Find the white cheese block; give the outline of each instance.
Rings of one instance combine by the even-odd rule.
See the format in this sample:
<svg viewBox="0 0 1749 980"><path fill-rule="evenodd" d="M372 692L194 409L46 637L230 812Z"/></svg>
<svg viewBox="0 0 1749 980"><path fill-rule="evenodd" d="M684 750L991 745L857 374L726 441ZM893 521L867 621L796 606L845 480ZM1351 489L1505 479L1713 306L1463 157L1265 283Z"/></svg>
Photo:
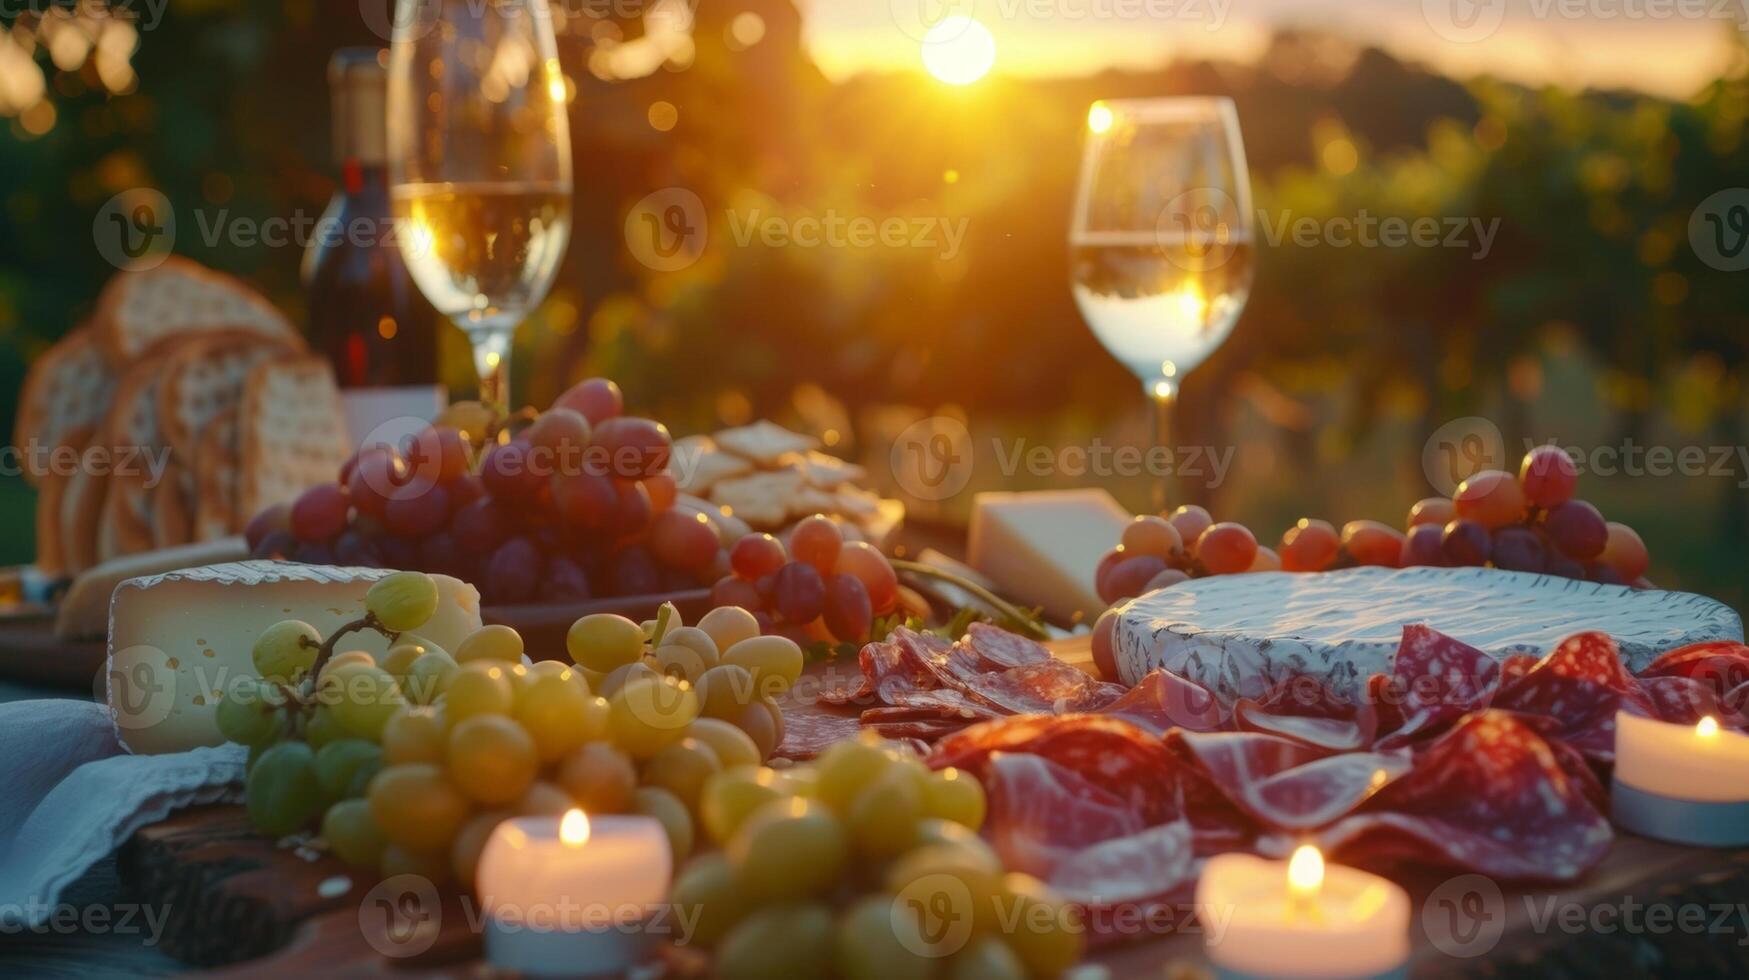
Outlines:
<svg viewBox="0 0 1749 980"><path fill-rule="evenodd" d="M1097 594L1094 577L1100 559L1119 543L1123 529L1134 518L1103 489L1011 493L979 493L975 498L968 539L968 563L998 586L1002 594L1024 606L1042 607L1047 616L1061 624L1093 619L1106 607Z"/></svg>
<svg viewBox="0 0 1749 980"><path fill-rule="evenodd" d="M1225 701L1259 696L1274 683L1294 674L1313 674L1346 698L1359 699L1368 675L1389 670L1405 624L1422 623L1501 659L1513 654L1544 655L1567 637L1583 631L1604 631L1614 638L1629 669L1637 672L1662 652L1691 643L1715 639L1742 640L1742 619L1726 605L1695 594L1604 585L1551 576L1477 568L1411 568L1399 570L1367 567L1324 573L1260 573L1200 578L1138 597L1121 607L1114 647L1121 680L1131 684L1159 666L1203 684Z"/></svg>
<svg viewBox="0 0 1749 980"><path fill-rule="evenodd" d="M107 671L107 700L119 741L132 752L146 754L176 752L224 742L215 725L216 700L241 679L256 677L251 654L255 638L266 628L287 618L307 621L325 636L363 615L363 599L370 585L392 570L326 566L259 560L203 566L127 580L115 588L111 604ZM436 574L441 603L433 619L415 632L449 651L481 625L479 595L473 585ZM336 650L361 649L380 657L387 650L387 639L372 630L349 634Z"/></svg>

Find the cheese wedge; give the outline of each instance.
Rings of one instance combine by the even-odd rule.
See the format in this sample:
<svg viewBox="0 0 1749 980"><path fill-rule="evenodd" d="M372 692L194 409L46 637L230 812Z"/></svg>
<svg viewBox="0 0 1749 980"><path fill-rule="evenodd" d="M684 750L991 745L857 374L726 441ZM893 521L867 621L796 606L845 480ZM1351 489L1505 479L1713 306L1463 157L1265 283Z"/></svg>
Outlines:
<svg viewBox="0 0 1749 980"><path fill-rule="evenodd" d="M254 560L197 567L123 581L115 588L111 605L107 671L107 701L119 741L132 752L142 754L177 752L224 742L214 721L217 702L232 686L256 675L250 652L257 634L278 621L295 618L313 624L324 636L363 615L363 599L370 585L392 571ZM440 597L439 610L417 633L449 651L481 625L478 592L471 584L436 574ZM387 651L387 640L376 632L357 632L340 642L339 651L362 649L378 657Z"/></svg>
<svg viewBox="0 0 1749 980"><path fill-rule="evenodd" d="M1095 618L1105 607L1095 589L1095 573L1101 557L1119 543L1124 527L1134 518L1108 493L1100 488L1055 491L979 493L975 498L968 543L968 563L998 586L1003 595L1023 605L1042 607L1048 618L1064 626Z"/></svg>

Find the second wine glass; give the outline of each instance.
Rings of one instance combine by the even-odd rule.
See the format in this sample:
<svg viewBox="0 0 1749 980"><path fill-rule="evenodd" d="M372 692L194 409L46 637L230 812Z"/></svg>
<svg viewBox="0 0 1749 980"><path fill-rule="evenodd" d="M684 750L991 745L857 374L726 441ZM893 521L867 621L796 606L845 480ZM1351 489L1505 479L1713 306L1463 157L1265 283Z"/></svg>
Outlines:
<svg viewBox="0 0 1749 980"><path fill-rule="evenodd" d="M399 247L415 282L432 304L468 334L480 383L481 402L512 408L508 378L514 328L546 298L569 240L572 188L567 83L559 64L546 0L400 0L397 6L388 88L388 133L391 192Z"/></svg>

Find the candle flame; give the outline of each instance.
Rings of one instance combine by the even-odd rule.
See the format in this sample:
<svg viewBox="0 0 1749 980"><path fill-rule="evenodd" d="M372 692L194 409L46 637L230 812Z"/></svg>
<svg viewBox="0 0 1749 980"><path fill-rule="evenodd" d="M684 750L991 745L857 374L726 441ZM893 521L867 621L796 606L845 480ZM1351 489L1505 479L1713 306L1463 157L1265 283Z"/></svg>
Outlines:
<svg viewBox="0 0 1749 980"><path fill-rule="evenodd" d="M1325 873L1324 859L1317 847L1308 844L1299 846L1293 853L1288 866L1288 884L1290 895L1298 903L1308 903L1320 892Z"/></svg>
<svg viewBox="0 0 1749 980"><path fill-rule="evenodd" d="M582 810L573 808L565 813L560 825L560 839L566 845L576 847L588 842L591 830L589 820Z"/></svg>
<svg viewBox="0 0 1749 980"><path fill-rule="evenodd" d="M1114 114L1110 107L1102 101L1096 101L1091 106L1088 117L1088 126L1091 132L1102 135L1110 129L1114 121Z"/></svg>
<svg viewBox="0 0 1749 980"><path fill-rule="evenodd" d="M1709 738L1717 736L1719 731L1718 721L1714 717L1709 715L1702 718L1696 725L1696 735L1703 738Z"/></svg>

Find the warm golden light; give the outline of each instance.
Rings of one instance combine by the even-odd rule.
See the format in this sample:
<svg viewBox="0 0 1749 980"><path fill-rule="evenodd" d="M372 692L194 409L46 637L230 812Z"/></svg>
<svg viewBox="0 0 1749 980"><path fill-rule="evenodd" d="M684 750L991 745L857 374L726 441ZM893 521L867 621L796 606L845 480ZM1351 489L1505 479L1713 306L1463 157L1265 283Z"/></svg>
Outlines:
<svg viewBox="0 0 1749 980"><path fill-rule="evenodd" d="M1324 861L1320 851L1314 845L1302 845L1295 850L1290 859L1287 872L1289 893L1297 904L1309 904L1320 892L1325 873Z"/></svg>
<svg viewBox="0 0 1749 980"><path fill-rule="evenodd" d="M1102 134L1108 131L1114 122L1115 117L1110 107L1101 101L1093 103L1088 113L1088 129L1095 134Z"/></svg>
<svg viewBox="0 0 1749 980"><path fill-rule="evenodd" d="M922 44L922 60L928 73L942 82L955 85L968 85L984 77L993 67L996 56L995 38L984 25L968 16L947 17L929 31Z"/></svg>
<svg viewBox="0 0 1749 980"><path fill-rule="evenodd" d="M1716 719L1709 715L1701 719L1696 726L1696 735L1703 738L1717 737L1719 731L1719 725Z"/></svg>
<svg viewBox="0 0 1749 980"><path fill-rule="evenodd" d="M574 808L567 811L561 820L560 831L560 839L564 844L574 847L580 846L587 842L590 836L590 825L587 817L581 809Z"/></svg>

